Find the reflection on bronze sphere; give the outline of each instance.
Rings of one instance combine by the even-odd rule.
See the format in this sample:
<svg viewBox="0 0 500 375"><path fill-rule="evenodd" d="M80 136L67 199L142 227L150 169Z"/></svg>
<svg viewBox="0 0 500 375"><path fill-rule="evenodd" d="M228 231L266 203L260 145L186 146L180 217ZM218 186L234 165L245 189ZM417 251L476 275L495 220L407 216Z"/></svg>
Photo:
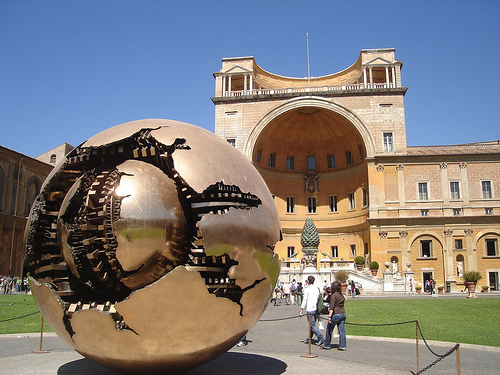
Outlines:
<svg viewBox="0 0 500 375"><path fill-rule="evenodd" d="M100 133L75 148L47 178L31 212L26 238L26 265L37 304L54 331L79 353L105 366L127 372L150 372L173 373L201 365L222 354L236 344L258 320L266 306L279 273L279 262L272 249L281 236L279 218L267 186L253 166L231 145L208 131L189 124L168 120L140 120L116 126Z"/></svg>

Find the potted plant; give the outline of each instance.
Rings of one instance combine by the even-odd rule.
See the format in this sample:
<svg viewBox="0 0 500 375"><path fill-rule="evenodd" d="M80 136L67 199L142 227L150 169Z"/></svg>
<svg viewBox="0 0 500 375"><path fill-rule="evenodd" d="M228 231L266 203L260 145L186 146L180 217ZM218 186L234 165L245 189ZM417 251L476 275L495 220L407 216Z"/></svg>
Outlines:
<svg viewBox="0 0 500 375"><path fill-rule="evenodd" d="M468 298L478 298L475 294L476 285L478 281L482 279L482 276L480 272L476 271L468 271L463 274L464 283L468 289L469 293Z"/></svg>
<svg viewBox="0 0 500 375"><path fill-rule="evenodd" d="M488 285L484 285L483 287L482 285L482 288L481 292L487 293L489 289L489 286Z"/></svg>
<svg viewBox="0 0 500 375"><path fill-rule="evenodd" d="M357 270L360 271L362 270L366 260L365 261L365 257L361 256L357 256L354 258L354 262L356 265Z"/></svg>
<svg viewBox="0 0 500 375"><path fill-rule="evenodd" d="M422 290L422 287L420 286L415 286L415 291L416 289L417 294L421 294Z"/></svg>
<svg viewBox="0 0 500 375"><path fill-rule="evenodd" d="M372 276L376 276L379 268L379 263L376 261L371 261L370 264L370 268L372 275Z"/></svg>
<svg viewBox="0 0 500 375"><path fill-rule="evenodd" d="M440 285L439 287L438 285L438 293L441 294L442 294L444 290L444 286Z"/></svg>
<svg viewBox="0 0 500 375"><path fill-rule="evenodd" d="M346 293L347 285L347 283L346 283L349 276L347 271L343 270L338 270L334 275L335 280L339 282L341 285L341 291L342 293Z"/></svg>

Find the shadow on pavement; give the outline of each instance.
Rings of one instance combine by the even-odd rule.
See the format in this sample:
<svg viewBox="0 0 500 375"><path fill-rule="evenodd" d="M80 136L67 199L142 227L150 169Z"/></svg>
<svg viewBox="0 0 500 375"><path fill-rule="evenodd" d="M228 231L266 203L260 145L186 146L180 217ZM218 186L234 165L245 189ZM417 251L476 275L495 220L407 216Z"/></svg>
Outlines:
<svg viewBox="0 0 500 375"><path fill-rule="evenodd" d="M269 375L276 375L284 373L287 367L286 363L277 359L255 354L237 353L228 352L220 357L200 367L180 373L183 375L233 375L236 373L239 375L253 375L259 373ZM89 374L102 375L117 375L119 372L103 367L87 359L82 359L70 362L61 366L58 370L58 375L85 375Z"/></svg>

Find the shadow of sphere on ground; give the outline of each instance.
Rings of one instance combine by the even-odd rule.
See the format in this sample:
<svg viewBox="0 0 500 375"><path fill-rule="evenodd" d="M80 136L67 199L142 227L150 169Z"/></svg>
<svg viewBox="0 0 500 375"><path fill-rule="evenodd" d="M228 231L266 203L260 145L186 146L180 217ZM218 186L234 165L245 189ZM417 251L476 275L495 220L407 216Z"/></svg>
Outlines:
<svg viewBox="0 0 500 375"><path fill-rule="evenodd" d="M206 364L194 369L179 373L183 375L234 375L236 371L240 375L253 375L259 373L264 373L267 375L274 375L283 374L286 370L287 364L280 360L255 354L237 353L228 352L216 359ZM98 375L117 375L121 373L99 365L87 359L81 359L64 364L58 370L58 375L85 375L89 374Z"/></svg>

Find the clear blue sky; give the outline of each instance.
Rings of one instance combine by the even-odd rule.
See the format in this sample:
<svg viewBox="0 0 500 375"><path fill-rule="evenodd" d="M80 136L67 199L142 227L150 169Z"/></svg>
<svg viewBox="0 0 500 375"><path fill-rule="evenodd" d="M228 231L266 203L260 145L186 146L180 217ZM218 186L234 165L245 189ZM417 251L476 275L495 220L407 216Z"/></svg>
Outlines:
<svg viewBox="0 0 500 375"><path fill-rule="evenodd" d="M497 65L500 60L500 1L364 1L270 1L214 1L92 0L80 1L0 0L0 144L31 156L37 156L65 142L75 146L102 130L121 123L144 118L167 118L191 123L214 131L214 106L210 99L214 93L213 72L219 71L223 57L254 56L261 67L272 73L294 77L307 77L306 33L309 33L311 76L320 76L338 72L355 63L362 48L396 48L396 58L403 62L402 79L408 90L405 98L408 145L456 144L500 139L500 73Z"/></svg>

